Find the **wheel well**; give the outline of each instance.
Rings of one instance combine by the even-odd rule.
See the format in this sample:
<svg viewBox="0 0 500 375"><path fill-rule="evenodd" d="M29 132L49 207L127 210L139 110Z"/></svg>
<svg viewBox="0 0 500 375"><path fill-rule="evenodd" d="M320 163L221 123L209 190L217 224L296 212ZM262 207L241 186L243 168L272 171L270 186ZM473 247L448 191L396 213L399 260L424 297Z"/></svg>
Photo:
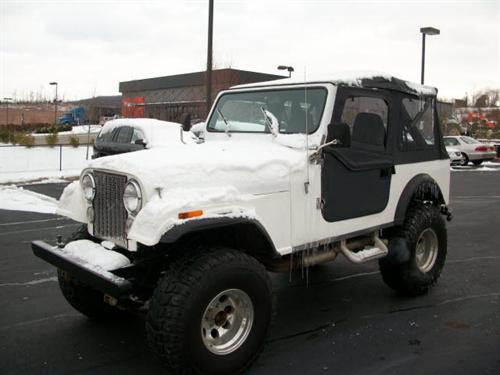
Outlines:
<svg viewBox="0 0 500 375"><path fill-rule="evenodd" d="M438 184L432 177L426 174L421 174L416 176L411 180L408 183L402 193L397 206L394 221L398 225L403 223L406 215L407 209L413 201L431 202L437 206L445 203L444 197Z"/></svg>
<svg viewBox="0 0 500 375"><path fill-rule="evenodd" d="M258 222L247 220L249 221L209 223L209 226L204 223L188 230L175 239L175 242L169 240L176 248L185 250L195 247L214 247L219 246L228 247L242 251L265 263L272 259L279 258L280 256L267 232Z"/></svg>

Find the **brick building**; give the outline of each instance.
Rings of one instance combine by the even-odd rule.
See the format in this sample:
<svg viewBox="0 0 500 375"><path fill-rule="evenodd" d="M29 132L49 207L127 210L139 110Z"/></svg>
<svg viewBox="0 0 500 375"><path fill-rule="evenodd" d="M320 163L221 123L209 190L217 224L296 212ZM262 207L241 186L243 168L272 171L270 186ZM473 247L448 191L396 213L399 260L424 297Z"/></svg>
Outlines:
<svg viewBox="0 0 500 375"><path fill-rule="evenodd" d="M153 78L122 82L119 85L119 90L122 94L122 117L145 117L178 122L182 120L183 115L189 113L193 119L203 119L207 116L206 93L206 71ZM240 84L266 81L287 78L283 76L228 68L212 71L212 101L220 91L235 85Z"/></svg>

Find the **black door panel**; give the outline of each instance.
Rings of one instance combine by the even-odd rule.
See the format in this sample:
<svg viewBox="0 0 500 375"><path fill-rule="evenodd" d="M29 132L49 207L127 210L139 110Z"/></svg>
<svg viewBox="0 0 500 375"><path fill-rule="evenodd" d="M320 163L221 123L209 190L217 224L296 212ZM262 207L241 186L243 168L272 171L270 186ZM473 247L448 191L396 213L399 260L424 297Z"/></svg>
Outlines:
<svg viewBox="0 0 500 375"><path fill-rule="evenodd" d="M324 152L324 168L322 168L322 195L323 203L322 214L325 220L329 222L333 222L377 213L383 211L387 205L389 197L392 171L394 167L390 162L364 167L359 164L358 168L352 169L338 157L339 153Z"/></svg>

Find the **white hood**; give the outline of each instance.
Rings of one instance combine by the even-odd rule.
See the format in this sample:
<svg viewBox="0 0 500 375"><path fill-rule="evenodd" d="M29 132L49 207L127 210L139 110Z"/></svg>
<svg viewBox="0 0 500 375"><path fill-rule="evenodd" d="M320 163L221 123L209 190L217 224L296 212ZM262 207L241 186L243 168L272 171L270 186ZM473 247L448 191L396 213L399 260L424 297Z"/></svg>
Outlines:
<svg viewBox="0 0 500 375"><path fill-rule="evenodd" d="M162 234L179 222L178 213L194 209L203 209L203 217L218 215L222 206L226 216L230 215L255 217L255 213L249 201L263 195L289 191L291 175L295 173L302 173L306 164L305 149L296 149L282 145L275 141L243 141L229 140L208 142L201 144L178 145L167 148L159 148L101 158L91 162L88 168L124 174L134 178L140 183L145 199L145 204L135 219L128 234L129 238L147 245L154 245L159 241ZM77 182L67 187L61 198L58 213L83 222L85 217L84 200ZM78 215L75 206L82 206Z"/></svg>
<svg viewBox="0 0 500 375"><path fill-rule="evenodd" d="M231 185L241 193L250 194L263 194L289 190L290 174L304 168L306 157L303 150L294 149L270 142L222 141L215 141L201 144L176 145L172 147L147 150L96 159L90 163L89 168L94 169L103 169L120 173L125 173L136 178L145 190L146 198L150 197L159 189L166 191L179 188L211 188Z"/></svg>

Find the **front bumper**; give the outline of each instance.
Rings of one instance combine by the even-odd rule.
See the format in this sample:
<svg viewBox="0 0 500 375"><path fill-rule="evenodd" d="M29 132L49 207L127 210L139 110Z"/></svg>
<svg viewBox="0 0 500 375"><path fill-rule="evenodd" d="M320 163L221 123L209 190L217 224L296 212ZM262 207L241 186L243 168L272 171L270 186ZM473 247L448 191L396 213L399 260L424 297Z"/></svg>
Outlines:
<svg viewBox="0 0 500 375"><path fill-rule="evenodd" d="M132 292L132 284L131 282L108 271L97 271L85 263L81 263L65 254L59 247L48 244L42 241L33 241L32 246L33 254L60 269L66 271L82 282L95 289L103 293L116 298L120 298L126 296Z"/></svg>

